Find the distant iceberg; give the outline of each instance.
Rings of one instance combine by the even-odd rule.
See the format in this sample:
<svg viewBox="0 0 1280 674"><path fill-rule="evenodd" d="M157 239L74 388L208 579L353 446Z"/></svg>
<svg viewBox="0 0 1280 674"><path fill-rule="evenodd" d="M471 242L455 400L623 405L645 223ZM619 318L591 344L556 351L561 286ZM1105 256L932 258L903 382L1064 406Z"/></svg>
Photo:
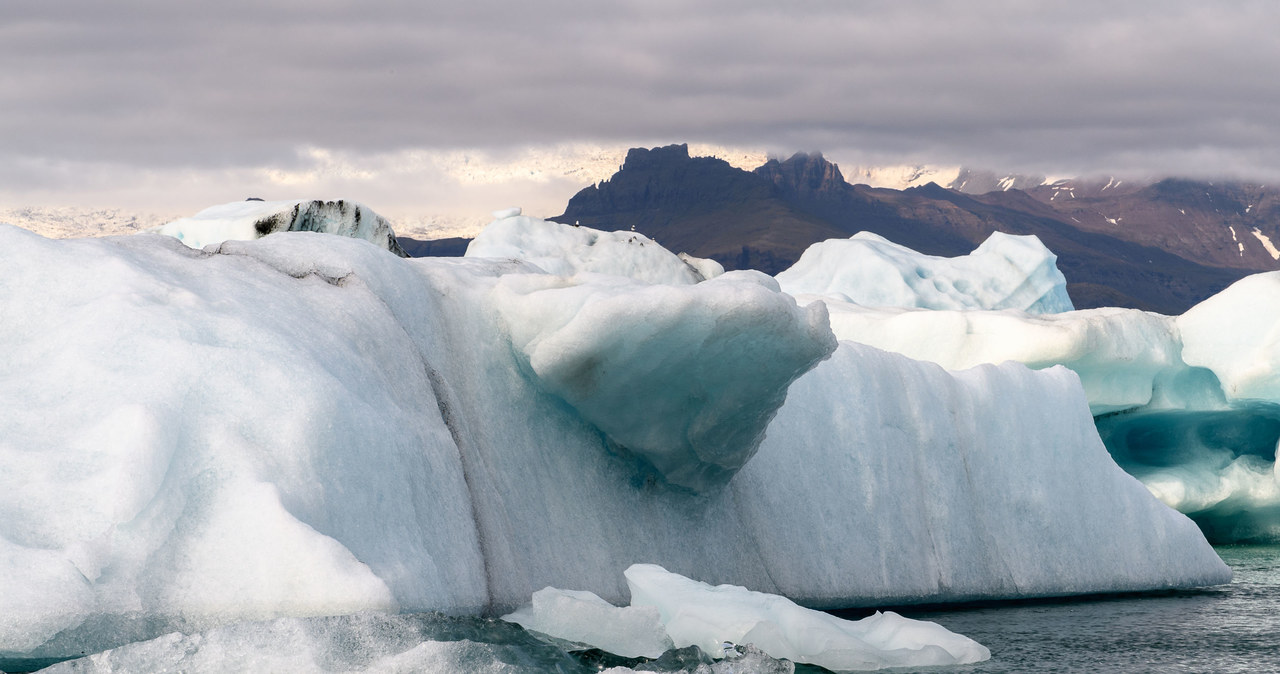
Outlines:
<svg viewBox="0 0 1280 674"><path fill-rule="evenodd" d="M1066 280L1056 265L1056 256L1033 235L1019 236L995 232L968 256L945 258L921 254L870 232L861 232L848 239L832 239L811 245L793 266L776 276L784 291L793 295L814 294L872 307L914 307L926 309L1015 309L1034 314L1057 313L1074 309L1066 291Z"/></svg>
<svg viewBox="0 0 1280 674"><path fill-rule="evenodd" d="M174 237L193 248L199 248L229 240L251 240L277 232L296 231L320 232L367 240L402 257L408 257L399 244L389 221L362 204L343 200L318 200L268 201L251 199L206 208L193 216L172 221L148 231Z"/></svg>
<svg viewBox="0 0 1280 674"><path fill-rule="evenodd" d="M800 307L768 277L746 271L655 283L648 275L689 264L665 251L648 262L553 273L520 258L402 259L362 239L295 231L194 249L155 235L55 241L2 226L0 400L0 640L0 656L60 656L97 651L179 630L200 631L243 621L359 612L424 610L495 615L514 609L542 587L573 587L622 605L630 594L618 570L646 562L713 584L741 585L816 607L1056 595L1214 585L1231 575L1191 521L1165 506L1111 461L1097 435L1078 377L1063 367L1036 372L1014 362L955 372L855 343L835 341L822 307Z"/></svg>
<svg viewBox="0 0 1280 674"><path fill-rule="evenodd" d="M700 282L724 274L723 266L713 260L697 258L685 254L675 255L643 234L625 231L607 232L585 227L570 226L521 215L518 209L494 212L496 220L478 234L468 246L466 256L473 257L506 258L525 261L552 275L571 276L585 272L618 275L653 284L687 285Z"/></svg>

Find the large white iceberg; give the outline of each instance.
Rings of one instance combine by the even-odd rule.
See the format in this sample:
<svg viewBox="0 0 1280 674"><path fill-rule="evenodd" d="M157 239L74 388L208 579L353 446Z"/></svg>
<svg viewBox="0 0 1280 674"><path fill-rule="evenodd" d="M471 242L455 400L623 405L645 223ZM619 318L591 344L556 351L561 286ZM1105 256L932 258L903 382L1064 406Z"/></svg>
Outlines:
<svg viewBox="0 0 1280 674"><path fill-rule="evenodd" d="M275 232L294 231L319 232L364 239L404 257L408 257L400 246L389 222L366 206L345 200L328 201L316 200L268 201L251 199L240 202L233 202L207 208L192 216L176 220L155 228L151 232L174 237L191 247L198 248L228 240L252 240Z"/></svg>
<svg viewBox="0 0 1280 674"><path fill-rule="evenodd" d="M1162 501L1192 516L1215 541L1280 540L1280 483L1274 462L1280 437L1280 295L1280 272L1250 276L1175 318L1131 309L1108 308L1038 315L1014 310L933 310L897 307L869 307L850 301L843 295L801 294L800 304L826 304L836 336L959 370L985 363L1019 362L1035 369L1063 365L1079 374L1102 438L1119 464L1141 479Z"/></svg>
<svg viewBox="0 0 1280 674"><path fill-rule="evenodd" d="M1109 460L1093 426L1077 377L1063 368L1034 372L1014 363L951 374L937 366L847 342L787 389L790 376L831 348L818 310L801 310L757 275L737 274L699 284L659 285L607 274L548 275L534 264L505 258L401 259L364 241L312 233L286 233L195 250L158 236L52 241L12 227L0 227L0 253L8 272L0 282L0 400L0 655L54 656L92 652L177 629L206 629L241 620L399 609L473 614L514 609L542 586L577 587L619 604L628 591L616 570L645 561L709 582L738 584L822 607L1180 587L1224 582L1230 574L1189 520L1160 504ZM662 476L700 474L701 442L750 443L757 432L707 431L722 422L762 423L788 392L753 456L694 491ZM681 327L652 335L694 370L656 368L627 335L643 322L615 307L682 305ZM671 462L657 472L618 439L645 417L663 429L660 445L687 428L689 447L668 448ZM607 411L567 392L573 358L589 358L597 385L625 406L623 431L607 427ZM563 291L606 308L599 321L574 328L574 316L524 316L512 303L553 307L545 298ZM762 373L755 388L715 366L722 361ZM539 348L556 341L551 376L539 371ZM629 381L646 382L627 400ZM755 411L738 420L734 406Z"/></svg>
<svg viewBox="0 0 1280 674"><path fill-rule="evenodd" d="M1070 311L1073 307L1066 291L1066 280L1056 266L1056 256L1034 236L1018 236L995 232L969 255L951 258L924 255L869 232L860 232L848 239L833 239L811 245L793 266L776 276L784 291L794 295L810 294L827 296L868 306L913 307L932 309L1015 309L1037 314Z"/></svg>

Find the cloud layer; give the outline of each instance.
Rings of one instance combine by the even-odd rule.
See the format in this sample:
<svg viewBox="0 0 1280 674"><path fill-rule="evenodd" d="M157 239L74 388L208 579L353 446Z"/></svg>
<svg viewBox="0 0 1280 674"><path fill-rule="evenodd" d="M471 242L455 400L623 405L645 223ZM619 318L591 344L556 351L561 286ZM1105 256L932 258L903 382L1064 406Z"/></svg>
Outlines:
<svg viewBox="0 0 1280 674"><path fill-rule="evenodd" d="M363 160L417 151L507 151L580 142L614 145L691 141L777 151L820 150L835 158L864 163L947 163L1050 174L1121 173L1280 177L1280 42L1273 37L1280 6L1267 2L977 2L616 2L462 3L301 1L188 3L9 0L0 29L0 182L5 198L155 187L176 196L221 176L315 171L315 148L342 155L358 174Z"/></svg>

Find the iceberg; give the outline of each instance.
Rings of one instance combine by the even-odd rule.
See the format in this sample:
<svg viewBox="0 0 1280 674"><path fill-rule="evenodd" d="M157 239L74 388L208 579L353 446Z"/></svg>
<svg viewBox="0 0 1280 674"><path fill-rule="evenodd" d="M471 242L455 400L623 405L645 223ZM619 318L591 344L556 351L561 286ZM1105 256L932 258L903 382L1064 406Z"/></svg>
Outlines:
<svg viewBox="0 0 1280 674"><path fill-rule="evenodd" d="M1222 402L1211 372L1192 368L1182 361L1177 329L1173 318L1132 309L1105 308L1049 314L1034 314L1012 310L933 310L893 307L869 307L827 296L809 294L796 296L802 304L822 303L827 307L833 332L841 339L854 341L938 364L950 370L964 370L981 364L1017 361L1037 370L1061 364L1078 373L1094 415L1152 406L1162 409L1212 405Z"/></svg>
<svg viewBox="0 0 1280 674"><path fill-rule="evenodd" d="M408 257L400 246L389 222L366 206L343 200L329 201L317 200L265 201L252 199L215 206L203 210L193 216L179 219L154 228L150 232L174 237L191 247L198 248L228 240L252 240L275 232L296 231L320 232L363 239L389 250L402 257Z"/></svg>
<svg viewBox="0 0 1280 674"><path fill-rule="evenodd" d="M1190 365L1206 368L1216 375L1226 397L1230 400L1280 402L1280 324L1275 320L1280 314L1280 272L1270 272L1246 277L1188 310L1176 319L1183 346L1182 359Z"/></svg>
<svg viewBox="0 0 1280 674"><path fill-rule="evenodd" d="M621 450L652 466L669 483L702 492L726 483L757 451L768 424L784 400L789 384L837 348L821 303L802 309L780 290L772 278L758 272L731 272L696 285L675 287L583 273L569 278L544 274L509 274L500 279L491 295L522 367L539 387L565 401Z"/></svg>
<svg viewBox="0 0 1280 674"><path fill-rule="evenodd" d="M1073 307L1066 291L1066 280L1056 265L1056 256L1033 235L1019 236L995 232L968 256L945 258L921 254L870 232L860 232L848 239L832 239L811 245L792 267L776 275L785 293L821 295L867 306L912 307L931 309L1014 309L1036 314L1070 311Z"/></svg>
<svg viewBox="0 0 1280 674"><path fill-rule="evenodd" d="M1280 338L1273 319L1280 311L1280 272L1249 276L1176 318L1130 309L1110 308L1043 314L1007 309L922 309L914 306L874 307L851 302L844 294L799 294L801 305L826 304L832 329L838 337L935 363L954 371L1012 360L1040 370L1062 364L1079 375L1102 439L1119 466L1141 479L1160 500L1191 516L1214 542L1280 540L1280 483L1274 467L1280 437ZM982 285L982 271L968 285Z"/></svg>
<svg viewBox="0 0 1280 674"><path fill-rule="evenodd" d="M522 215L519 208L493 212L496 219L476 236L468 246L466 257L510 258L529 262L547 273L560 276L572 276L584 272L616 275L656 284L689 285L724 274L723 266L713 260L692 257L686 254L675 255L643 234L623 231L606 232L587 227L569 226Z"/></svg>
<svg viewBox="0 0 1280 674"><path fill-rule="evenodd" d="M1097 434L1077 376L1063 367L1037 371L1012 363L957 372L850 342L835 343L822 308L803 308L758 273L727 273L699 282L669 283L587 269L560 276L520 258L403 259L362 239L294 231L191 249L172 237L149 235L51 241L14 227L0 227L0 253L10 272L1 280L0 400L0 657L67 657L184 631L206 631L246 621L386 611L498 615L523 604L540 587L574 587L621 605L629 590L616 571L644 561L711 583L746 586L816 608L1188 587L1226 582L1230 574L1190 520L1161 504L1110 460ZM650 309L658 329L639 342ZM618 407L594 406L594 390Z"/></svg>

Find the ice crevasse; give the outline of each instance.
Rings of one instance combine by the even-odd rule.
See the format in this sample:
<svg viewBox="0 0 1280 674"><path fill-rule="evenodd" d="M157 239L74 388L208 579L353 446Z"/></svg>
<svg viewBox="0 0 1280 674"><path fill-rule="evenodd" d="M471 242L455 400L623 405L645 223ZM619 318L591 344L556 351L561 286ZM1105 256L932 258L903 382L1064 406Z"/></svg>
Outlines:
<svg viewBox="0 0 1280 674"><path fill-rule="evenodd" d="M545 586L584 589L618 605L630 595L619 570L647 562L708 583L741 585L819 607L1151 589L1223 583L1230 575L1191 521L1160 504L1107 457L1075 374L1062 367L1036 372L1017 364L987 365L959 372L833 337L823 305L798 306L771 278L748 272L720 274L705 262L658 253L638 271L581 263L553 273L519 256L403 260L364 241L299 231L193 249L159 236L54 241L0 226L1 308L0 367L0 588L0 654L62 655L243 620L375 610L435 610L467 614L507 612ZM499 224L524 233L550 224L514 215ZM605 237L625 252L643 242Z"/></svg>

